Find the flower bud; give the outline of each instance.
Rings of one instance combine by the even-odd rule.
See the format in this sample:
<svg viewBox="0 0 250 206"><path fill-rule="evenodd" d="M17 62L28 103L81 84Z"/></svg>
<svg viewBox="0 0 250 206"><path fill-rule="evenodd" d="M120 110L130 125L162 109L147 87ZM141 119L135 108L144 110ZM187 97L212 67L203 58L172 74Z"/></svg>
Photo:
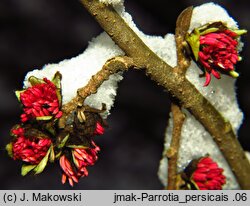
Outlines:
<svg viewBox="0 0 250 206"><path fill-rule="evenodd" d="M235 64L241 59L238 52L239 36L247 32L244 30L232 30L226 27L223 23L219 22L214 22L216 23L206 25L200 28L195 29L192 33L187 36L187 41L191 47L195 59L203 69L205 73L206 80L203 86L208 86L211 80L211 73L215 78L220 79L221 77L221 73L227 74L235 78L240 75L235 71Z"/></svg>
<svg viewBox="0 0 250 206"><path fill-rule="evenodd" d="M208 157L204 157L197 160L193 160L188 166L185 171L185 174L189 177L189 181L199 190L222 190L222 186L226 183L226 178L223 174L223 169L218 167L218 164L211 159L213 158Z"/></svg>
<svg viewBox="0 0 250 206"><path fill-rule="evenodd" d="M25 137L24 130L24 129L20 127L12 130L12 134L16 135L16 138L12 144L12 149L13 159L16 160L21 160L25 162L27 162L34 165L39 163L44 157L46 155L49 148L52 143L51 139L47 138L32 137L30 138Z"/></svg>

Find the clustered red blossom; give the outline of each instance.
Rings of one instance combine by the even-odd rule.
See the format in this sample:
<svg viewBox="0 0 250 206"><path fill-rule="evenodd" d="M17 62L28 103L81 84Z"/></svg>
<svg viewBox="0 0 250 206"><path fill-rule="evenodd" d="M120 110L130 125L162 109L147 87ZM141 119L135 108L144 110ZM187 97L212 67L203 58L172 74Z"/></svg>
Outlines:
<svg viewBox="0 0 250 206"><path fill-rule="evenodd" d="M24 130L24 129L20 127L16 129L11 130L13 134L16 135L16 139L13 143L13 159L16 160L18 159L31 164L37 164L43 159L47 152L52 142L49 138L36 138L38 137L29 138L25 137Z"/></svg>
<svg viewBox="0 0 250 206"><path fill-rule="evenodd" d="M73 149L72 153L74 161L74 165L72 166L70 162L66 156L64 155L60 157L60 164L62 171L63 169L62 180L63 185L67 180L68 179L70 185L73 186L75 181L77 184L80 177L88 176L88 171L86 167L94 165L98 158L97 154L100 150L100 148L92 141L91 143L93 148L89 148L85 149L81 148L77 148Z"/></svg>
<svg viewBox="0 0 250 206"><path fill-rule="evenodd" d="M63 171L62 178L62 183L65 184L67 180L67 178L69 183L72 187L75 183L73 182L78 183L79 178L86 176L88 176L88 171L86 167L94 165L98 158L97 154L100 150L100 148L93 142L95 141L91 141L91 145L90 148L76 148L72 149L72 152L74 165L72 167L71 163L68 158L64 155L60 157L60 165ZM104 134L104 128L101 124L101 123L97 122L96 125L95 132L94 130L94 135L100 135Z"/></svg>
<svg viewBox="0 0 250 206"><path fill-rule="evenodd" d="M67 180L72 187L81 177L88 176L87 166L94 165L98 158L97 154L101 149L92 141L87 138L91 138L95 135L100 135L104 134L104 128L99 121L95 120L94 116L90 117L91 127L87 125L86 133L92 133L90 134L78 134L85 138L90 142L90 147L85 147L78 142L76 148L71 148L67 146L68 137L73 134L71 133L66 134L64 141L60 139L61 130L57 135L58 128L57 121L62 115L61 107L59 89L55 86L60 83L61 77L59 73L56 73L52 81L45 78L42 81L34 77L30 82L32 86L23 91L15 92L23 106L23 113L21 116L21 120L22 124L18 125L11 130L11 135L14 137L12 142L7 145L6 149L11 157L15 160L20 160L36 167L23 167L22 171L25 171L21 174L26 174L32 170L42 172L50 158L51 163L57 157L63 172L62 177L62 183L64 184ZM39 164L47 154L47 158L44 159L43 164L39 165ZM75 145L73 141L69 141L71 145ZM93 133L92 126L95 125L94 131ZM72 153L72 157L69 157L69 153ZM94 119L96 124L92 124ZM77 132L72 135L78 135ZM50 137L49 137L45 134L50 134ZM85 144L84 140L81 144Z"/></svg>
<svg viewBox="0 0 250 206"><path fill-rule="evenodd" d="M53 116L56 118L60 118L62 115L62 111L58 110L60 109L59 101L56 93L57 89L55 85L50 81L48 79L44 78L43 80L45 83L38 84L31 87L30 87L26 90L20 94L20 99L24 107L24 112L21 116L21 122L25 122L30 119L37 117L49 116Z"/></svg>
<svg viewBox="0 0 250 206"><path fill-rule="evenodd" d="M222 190L222 186L226 183L226 178L223 174L223 169L218 167L217 163L213 161L210 157L205 157L200 159L196 167L196 169L192 175L192 179L200 190Z"/></svg>
<svg viewBox="0 0 250 206"><path fill-rule="evenodd" d="M220 75L219 70L226 72L234 71L234 65L239 61L239 57L237 49L238 41L236 40L237 34L231 30L225 29L225 30L217 32L210 33L200 36L200 50L198 54L199 58L199 62L203 65L206 71L206 80L204 86L210 85L211 78L210 74L212 73L215 78L220 79Z"/></svg>

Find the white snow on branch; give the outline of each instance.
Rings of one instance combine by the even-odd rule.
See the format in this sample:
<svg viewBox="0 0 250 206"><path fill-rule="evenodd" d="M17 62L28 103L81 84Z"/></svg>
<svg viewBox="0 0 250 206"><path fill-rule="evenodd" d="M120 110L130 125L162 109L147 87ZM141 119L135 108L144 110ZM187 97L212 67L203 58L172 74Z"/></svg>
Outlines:
<svg viewBox="0 0 250 206"><path fill-rule="evenodd" d="M226 10L218 5L213 3L207 3L200 6L198 6L194 8L192 18L190 24L189 32L190 32L195 28L200 27L208 23L216 22L220 21L226 24L229 28L234 29L238 28L237 23L233 18L229 16Z"/></svg>
<svg viewBox="0 0 250 206"><path fill-rule="evenodd" d="M123 5L124 1L125 0L98 0L101 2L105 4L110 5L116 6L119 5Z"/></svg>

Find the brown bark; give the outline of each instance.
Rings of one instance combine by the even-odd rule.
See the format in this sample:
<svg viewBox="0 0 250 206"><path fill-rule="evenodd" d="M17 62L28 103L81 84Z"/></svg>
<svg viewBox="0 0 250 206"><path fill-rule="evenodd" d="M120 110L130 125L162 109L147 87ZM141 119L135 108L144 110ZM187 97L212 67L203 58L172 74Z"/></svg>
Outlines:
<svg viewBox="0 0 250 206"><path fill-rule="evenodd" d="M183 124L185 119L185 115L182 113L181 109L177 104L173 103L172 102L171 109L173 117L173 125L172 138L171 142L170 147L167 152L168 164L168 182L167 189L170 190L176 190L177 188L177 166L178 154L180 143L180 142L182 127Z"/></svg>
<svg viewBox="0 0 250 206"><path fill-rule="evenodd" d="M94 75L92 77L89 81L87 85L77 90L77 96L74 98L68 103L64 105L63 106L62 110L64 115L60 118L59 123L59 127L64 129L67 125L66 123L68 118L70 118L70 115L72 111L76 111L77 107L82 105L87 96L88 96L97 92L97 90L105 80L108 80L110 75L114 74L120 71L124 71L129 69L130 68L136 68L136 67L133 62L133 59L125 56L121 56L119 57L115 57L111 59L108 60L103 66L101 70Z"/></svg>

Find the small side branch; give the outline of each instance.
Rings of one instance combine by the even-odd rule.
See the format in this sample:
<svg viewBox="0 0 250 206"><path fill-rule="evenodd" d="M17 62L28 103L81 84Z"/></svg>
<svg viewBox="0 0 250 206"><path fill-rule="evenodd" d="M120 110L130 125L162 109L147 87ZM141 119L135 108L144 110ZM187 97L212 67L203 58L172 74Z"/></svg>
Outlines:
<svg viewBox="0 0 250 206"><path fill-rule="evenodd" d="M171 190L177 190L177 164L178 156L180 145L181 133L183 124L185 119L185 114L181 111L181 107L177 104L173 102L171 105L171 110L173 117L173 126L172 137L169 149L167 150L168 166L168 184L166 189ZM179 16L176 23L176 28L175 39L176 43L177 61L177 65L174 69L174 73L175 72L180 75L185 75L187 69L190 65L190 60L185 53L186 50L184 46L186 41L185 42L185 37L189 28L193 7L189 7L183 11Z"/></svg>
<svg viewBox="0 0 250 206"><path fill-rule="evenodd" d="M107 80L111 74L114 74L120 71L125 71L131 68L135 68L132 58L125 56L117 56L119 57L115 57L107 61L104 65L101 71L99 71L96 75L92 76L92 77L86 86L82 88L78 89L78 96L84 101L88 96L97 92L97 90L105 80Z"/></svg>
<svg viewBox="0 0 250 206"><path fill-rule="evenodd" d="M183 11L178 17L176 24L176 29L175 36L177 55L177 67L175 67L175 71L176 69L179 74L185 75L187 69L190 65L190 61L191 61L190 57L191 56L186 54L188 46L185 39L186 35L190 26L191 15L192 16L193 7L189 7Z"/></svg>
<svg viewBox="0 0 250 206"><path fill-rule="evenodd" d="M184 122L185 118L185 116L182 112L180 107L177 104L173 103L172 102L171 109L173 117L173 127L172 138L170 147L167 152L168 164L168 184L166 189L171 190L176 190L177 170L177 164L178 154L180 143L181 134L182 126Z"/></svg>
<svg viewBox="0 0 250 206"><path fill-rule="evenodd" d="M97 90L105 80L109 79L109 76L116 73L120 71L125 71L131 68L137 68L134 64L133 59L126 56L120 56L107 60L107 61L99 72L92 76L87 85L77 90L77 96L74 98L68 103L64 105L62 109L63 113L63 117L61 118L59 122L59 127L63 129L66 125L66 121L68 117L71 112L76 110L77 106L81 106L86 98L86 97L97 92Z"/></svg>

